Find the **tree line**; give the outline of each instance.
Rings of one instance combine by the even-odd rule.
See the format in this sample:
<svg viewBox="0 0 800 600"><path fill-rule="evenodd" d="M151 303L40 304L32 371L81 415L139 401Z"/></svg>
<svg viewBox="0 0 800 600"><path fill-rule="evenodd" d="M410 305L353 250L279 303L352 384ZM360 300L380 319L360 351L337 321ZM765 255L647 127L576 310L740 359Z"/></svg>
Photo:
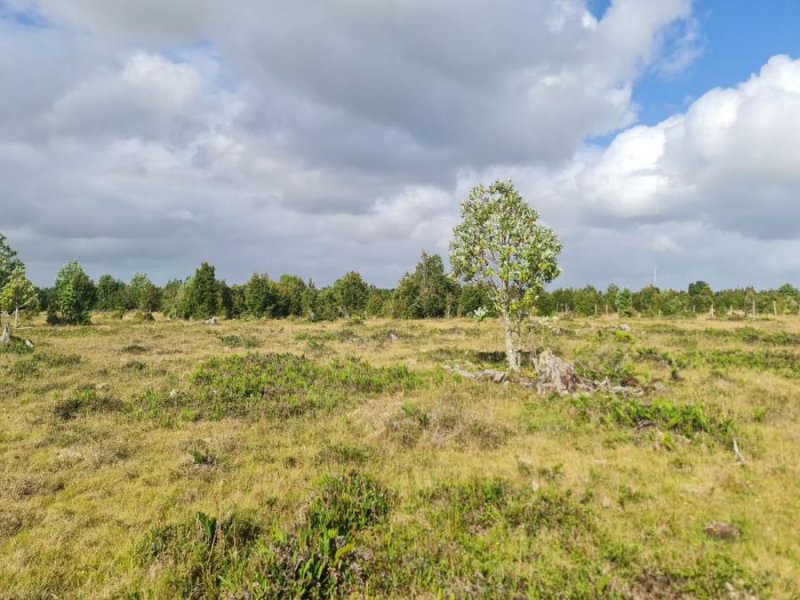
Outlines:
<svg viewBox="0 0 800 600"><path fill-rule="evenodd" d="M480 285L462 285L446 271L441 255L423 253L416 267L404 275L394 289L379 288L366 282L355 270L345 274L329 286L318 288L313 282L288 273L274 279L263 273L255 273L244 284L229 284L217 277L214 266L203 262L189 278L156 285L144 274L135 274L128 283L106 274L94 282L76 261L69 262L60 270L52 287L37 288L25 277L25 267L0 233L0 309L12 314L18 311L45 312L50 323L87 324L92 311L104 311L120 316L131 311L144 315L159 312L172 318L205 319L215 316L230 318L280 318L295 317L313 320L328 320L351 317L380 317L410 319L441 318L482 314L497 316L486 289ZM608 314L658 316L688 316L706 313L758 313L797 314L800 309L800 291L789 283L772 290L757 290L747 287L714 291L706 282L698 281L681 291L647 286L636 292L610 284L604 291L591 286L540 291L533 302L535 313L544 316L564 315L589 316Z"/></svg>

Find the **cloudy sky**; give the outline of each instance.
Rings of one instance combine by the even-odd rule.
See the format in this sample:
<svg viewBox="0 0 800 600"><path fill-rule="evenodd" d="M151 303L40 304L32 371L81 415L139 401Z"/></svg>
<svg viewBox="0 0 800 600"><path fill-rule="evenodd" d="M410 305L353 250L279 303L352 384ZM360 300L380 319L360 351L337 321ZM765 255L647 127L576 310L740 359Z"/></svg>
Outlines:
<svg viewBox="0 0 800 600"><path fill-rule="evenodd" d="M417 261L421 249L445 254L460 203L474 184L510 177L564 242L563 273L557 285L647 285L657 272L658 285L682 288L699 278L717 287L753 284L764 287L800 281L800 6L796 0L611 0L308 0L304 2L241 0L0 0L0 230L19 253L36 284L50 284L62 263L76 257L93 277L108 272L125 279L142 270L158 282L187 276L206 259L230 282L244 281L252 272L295 273L325 285L353 268L377 285L390 286Z"/></svg>

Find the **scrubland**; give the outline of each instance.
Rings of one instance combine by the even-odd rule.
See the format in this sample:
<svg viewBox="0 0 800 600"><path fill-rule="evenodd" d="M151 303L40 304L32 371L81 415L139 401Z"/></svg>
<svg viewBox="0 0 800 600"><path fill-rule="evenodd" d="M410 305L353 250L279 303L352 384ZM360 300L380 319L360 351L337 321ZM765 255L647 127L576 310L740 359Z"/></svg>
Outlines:
<svg viewBox="0 0 800 600"><path fill-rule="evenodd" d="M311 323L291 320L231 321L212 326L189 322L116 320L96 314L88 327L51 327L37 321L18 333L34 341L33 351L17 344L0 351L0 598L497 597L788 598L800 595L800 319L724 320L627 320L631 331L620 331L617 318L563 320L535 342L576 363L581 375L626 386L632 393L545 397L518 383L498 384L461 377L448 369L502 368L501 326L495 321L445 320ZM745 461L736 460L734 439Z"/></svg>

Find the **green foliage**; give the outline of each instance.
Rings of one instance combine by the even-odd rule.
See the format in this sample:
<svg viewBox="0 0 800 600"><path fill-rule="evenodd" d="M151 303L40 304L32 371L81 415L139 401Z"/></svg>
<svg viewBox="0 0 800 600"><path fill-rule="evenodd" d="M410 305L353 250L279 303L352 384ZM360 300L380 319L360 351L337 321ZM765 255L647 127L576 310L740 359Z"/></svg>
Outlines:
<svg viewBox="0 0 800 600"><path fill-rule="evenodd" d="M284 317L295 316L299 317L305 315L304 304L304 299L306 292L306 283L299 277L293 275L283 274L279 279L276 286L276 290L278 299L276 316Z"/></svg>
<svg viewBox="0 0 800 600"><path fill-rule="evenodd" d="M110 274L104 274L98 279L97 286L97 291L96 308L101 311L122 310L126 309L126 287L125 283L112 277Z"/></svg>
<svg viewBox="0 0 800 600"><path fill-rule="evenodd" d="M629 288L625 287L617 292L614 302L615 308L620 315L627 316L633 316L633 300L631 292Z"/></svg>
<svg viewBox="0 0 800 600"><path fill-rule="evenodd" d="M705 364L717 368L743 368L761 371L771 371L788 378L800 378L800 354L789 350L770 350L747 351L737 348L733 349L714 349L701 352L693 351L687 353L681 359L690 364Z"/></svg>
<svg viewBox="0 0 800 600"><path fill-rule="evenodd" d="M199 511L193 522L160 526L151 530L138 545L136 556L142 569L160 570L160 593L166 597L218 597L299 598L318 599L345 596L349 591L362 586L366 575L366 555L358 549L358 533L381 523L387 518L393 501L393 495L374 479L357 472L351 472L341 476L328 476L321 479L302 517L288 526L279 527L270 539L264 528L251 514L234 511L222 520Z"/></svg>
<svg viewBox="0 0 800 600"><path fill-rule="evenodd" d="M15 337L12 337L11 341L6 344L0 344L0 354L29 354L33 352L32 348L25 344L23 340Z"/></svg>
<svg viewBox="0 0 800 600"><path fill-rule="evenodd" d="M633 428L656 427L665 431L671 431L689 437L699 434L706 434L724 444L728 444L734 432L734 426L732 420L721 415L710 406L691 404L676 405L659 398L647 402L631 397L606 394L596 394L592 396L580 395L572 398L570 402L580 418L588 420L597 420L601 423Z"/></svg>
<svg viewBox="0 0 800 600"><path fill-rule="evenodd" d="M392 312L394 317L408 319L431 318L438 318L452 315L455 311L459 290L458 285L446 275L442 258L438 255L429 255L423 252L420 261L413 273L406 273L401 280L392 298Z"/></svg>
<svg viewBox="0 0 800 600"><path fill-rule="evenodd" d="M495 309L503 316L509 369L517 369L512 337L513 325L531 310L533 303L545 284L556 278L560 271L556 261L562 247L553 231L538 224L538 213L524 201L511 182L497 181L488 187L477 185L461 207L461 221L454 229L450 249L450 261L455 274L466 282L474 282L485 286Z"/></svg>
<svg viewBox="0 0 800 600"><path fill-rule="evenodd" d="M137 273L133 277L125 289L126 302L124 307L129 310L136 309L143 312L149 313L160 310L161 304L161 294L159 288L153 284L145 274L141 273Z"/></svg>
<svg viewBox="0 0 800 600"><path fill-rule="evenodd" d="M38 303L38 296L32 283L27 279L24 266L20 264L13 269L4 287L0 288L0 309L18 315L19 310L28 309L32 309L36 307Z"/></svg>
<svg viewBox="0 0 800 600"><path fill-rule="evenodd" d="M74 419L79 413L88 412L115 412L124 409L124 404L120 401L112 397L98 394L95 390L85 390L59 401L54 406L53 411L60 419L65 420Z"/></svg>
<svg viewBox="0 0 800 600"><path fill-rule="evenodd" d="M56 279L53 300L48 308L48 321L52 323L73 324L90 324L89 313L96 301L96 287L77 261L73 260L63 267L58 274Z"/></svg>
<svg viewBox="0 0 800 600"><path fill-rule="evenodd" d="M467 317L474 315L476 310L483 308L488 311L492 304L491 300L488 293L484 287L479 285L466 285L461 288L458 301L458 316Z"/></svg>
<svg viewBox="0 0 800 600"><path fill-rule="evenodd" d="M359 273L352 271L347 273L335 282L332 287L332 292L338 308L343 316L348 317L359 314L363 314L366 308L370 293L370 286L364 281Z"/></svg>
<svg viewBox="0 0 800 600"><path fill-rule="evenodd" d="M148 532L138 545L136 557L142 566L157 564L165 571L157 585L163 597L200 598L210 597L217 598L232 578L238 583L237 573L253 554L264 533L258 522L248 513L234 511L223 518L216 518L199 511L191 522L158 526ZM131 591L130 597L139 597L139 591Z"/></svg>
<svg viewBox="0 0 800 600"><path fill-rule="evenodd" d="M234 356L210 359L201 365L191 376L192 389L190 393L164 396L149 394L144 398L143 412L159 415L166 411L182 411L196 419L203 418L217 419L222 417L267 416L290 417L318 410L330 410L355 398L376 394L413 389L420 384L420 377L412 373L404 366L374 367L357 358L337 359L324 366L292 354L250 354L246 356Z"/></svg>
<svg viewBox="0 0 800 600"><path fill-rule="evenodd" d="M232 348L246 348L250 349L259 347L261 345L261 341L257 338L253 336L224 335L219 338L225 347Z"/></svg>
<svg viewBox="0 0 800 600"><path fill-rule="evenodd" d="M16 252L8 245L6 237L0 233L0 290L4 289L14 270L20 267L25 267L19 259Z"/></svg>
<svg viewBox="0 0 800 600"><path fill-rule="evenodd" d="M611 346L592 343L579 348L576 353L575 364L578 375L597 381L607 380L614 384L637 386L639 382L639 377L629 351L624 345ZM624 342L625 338L620 339L617 332L613 332L614 338Z"/></svg>
<svg viewBox="0 0 800 600"><path fill-rule="evenodd" d="M278 291L275 284L269 279L268 275L254 273L244 288L245 307L249 315L258 318L276 316L278 300Z"/></svg>
<svg viewBox="0 0 800 600"><path fill-rule="evenodd" d="M183 318L206 319L219 314L221 305L220 290L220 284L215 277L215 268L204 261L185 285L182 300L181 314Z"/></svg>
<svg viewBox="0 0 800 600"><path fill-rule="evenodd" d="M161 309L164 314L172 318L180 316L182 313L184 301L183 300L185 292L185 284L177 280L169 280L161 290Z"/></svg>
<svg viewBox="0 0 800 600"><path fill-rule="evenodd" d="M192 443L187 449L187 452L192 459L193 464L199 466L210 466L216 463L216 457L211 452L207 445L203 442Z"/></svg>

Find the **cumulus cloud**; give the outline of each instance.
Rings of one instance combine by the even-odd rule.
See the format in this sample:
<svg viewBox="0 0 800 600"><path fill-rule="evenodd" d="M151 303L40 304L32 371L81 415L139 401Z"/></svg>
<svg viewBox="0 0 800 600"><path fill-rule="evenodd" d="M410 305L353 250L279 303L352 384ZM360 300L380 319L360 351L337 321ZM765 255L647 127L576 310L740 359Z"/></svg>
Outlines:
<svg viewBox="0 0 800 600"><path fill-rule="evenodd" d="M390 285L417 260L420 250L444 251L462 199L471 185L493 176L511 176L565 240L565 283L647 282L655 255L678 268L690 253L698 271L718 267L712 241L725 247L728 256L791 244L799 219L785 218L798 175L791 168L798 149L797 64L782 56L771 60L757 76L735 88L710 91L683 113L652 127L637 126L632 91L644 71L675 72L696 57L698 35L689 0L614 0L600 20L590 13L584 0L393 2L342 0L302 4L245 0L223 4L210 0L8 0L0 5L36 19L0 18L0 172L4 185L2 230L28 261L32 275L45 284L65 260L76 255L96 275L108 271L124 276L144 268L158 280L189 274L200 260L211 260L229 280L243 280L251 270L292 271L325 283L354 267L378 284ZM621 130L606 149L584 146L587 137ZM782 273L779 260L762 262L764 271Z"/></svg>
<svg viewBox="0 0 800 600"><path fill-rule="evenodd" d="M786 254L787 249L799 250L800 208L797 201L800 178L797 162L800 151L800 61L777 55L768 61L758 73L736 87L710 90L690 105L687 111L650 127L636 126L619 133L605 149L586 149L562 169L537 172L527 184L548 205L569 205L572 216L570 228L597 227L623 234L627 240L639 238L639 254L649 249L662 254L676 254L667 264L673 280L686 281L690 273L725 284L760 282L773 285L778 277L797 278L796 265ZM659 260L646 252L644 262Z"/></svg>

